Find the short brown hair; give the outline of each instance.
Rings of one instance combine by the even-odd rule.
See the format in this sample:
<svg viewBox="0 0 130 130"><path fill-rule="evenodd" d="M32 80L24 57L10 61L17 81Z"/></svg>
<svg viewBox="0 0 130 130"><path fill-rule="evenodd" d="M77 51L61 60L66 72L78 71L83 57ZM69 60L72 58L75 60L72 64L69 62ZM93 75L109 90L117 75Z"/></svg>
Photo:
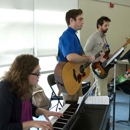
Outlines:
<svg viewBox="0 0 130 130"><path fill-rule="evenodd" d="M76 17L79 15L83 14L83 11L80 9L73 9L69 10L66 14L66 17L65 17L67 25L71 24L70 23L70 18L74 19L76 22Z"/></svg>
<svg viewBox="0 0 130 130"><path fill-rule="evenodd" d="M100 17L97 21L97 25L96 25L98 29L98 25L101 25L102 26L105 20L107 22L111 22L111 21L108 17L104 16Z"/></svg>

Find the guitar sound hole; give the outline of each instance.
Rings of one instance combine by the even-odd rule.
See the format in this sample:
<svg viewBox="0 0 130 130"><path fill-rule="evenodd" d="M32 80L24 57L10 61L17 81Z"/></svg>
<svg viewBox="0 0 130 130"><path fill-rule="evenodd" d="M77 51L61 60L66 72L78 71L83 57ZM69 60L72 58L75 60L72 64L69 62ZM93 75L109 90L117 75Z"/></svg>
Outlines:
<svg viewBox="0 0 130 130"><path fill-rule="evenodd" d="M84 69L83 65L81 65L79 70L81 71L79 72L83 74L84 73Z"/></svg>

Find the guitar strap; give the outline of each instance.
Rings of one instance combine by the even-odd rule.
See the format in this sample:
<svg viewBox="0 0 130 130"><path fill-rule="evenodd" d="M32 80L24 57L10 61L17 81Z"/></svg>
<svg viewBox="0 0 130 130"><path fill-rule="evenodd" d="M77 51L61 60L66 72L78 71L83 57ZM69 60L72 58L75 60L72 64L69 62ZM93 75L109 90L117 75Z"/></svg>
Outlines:
<svg viewBox="0 0 130 130"><path fill-rule="evenodd" d="M82 53L85 54L85 53L82 46L81 47L82 49ZM80 45L81 45L81 44L80 43Z"/></svg>
<svg viewBox="0 0 130 130"><path fill-rule="evenodd" d="M103 45L102 50L105 50L106 49L107 41L105 35L100 37L102 38L104 44Z"/></svg>
<svg viewBox="0 0 130 130"><path fill-rule="evenodd" d="M106 44L104 44L102 48L102 50L105 50L106 46Z"/></svg>
<svg viewBox="0 0 130 130"><path fill-rule="evenodd" d="M80 45L82 50L82 54L86 54L85 53L81 44L79 39L77 35L75 34L76 37L79 42ZM77 32L76 31L76 33L77 33Z"/></svg>

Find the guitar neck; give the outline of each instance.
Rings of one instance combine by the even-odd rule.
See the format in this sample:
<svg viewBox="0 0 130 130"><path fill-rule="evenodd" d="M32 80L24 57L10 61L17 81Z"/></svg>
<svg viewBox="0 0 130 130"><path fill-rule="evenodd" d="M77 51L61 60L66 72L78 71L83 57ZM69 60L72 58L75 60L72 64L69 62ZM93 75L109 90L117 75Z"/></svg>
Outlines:
<svg viewBox="0 0 130 130"><path fill-rule="evenodd" d="M102 64L104 68L105 67L108 66L115 58L119 57L127 46L129 43L130 45L130 38L126 40L128 41L114 53L109 59L110 60L108 60Z"/></svg>
<svg viewBox="0 0 130 130"><path fill-rule="evenodd" d="M99 57L100 56L100 52L95 55L95 59Z"/></svg>
<svg viewBox="0 0 130 130"><path fill-rule="evenodd" d="M84 65L84 68L87 68L91 63L90 62L86 62Z"/></svg>
<svg viewBox="0 0 130 130"><path fill-rule="evenodd" d="M119 57L120 57L120 56L123 52L125 48L123 47L119 48L121 49L117 49L119 50L115 52L107 61L102 64L103 67L105 67L109 65L113 60Z"/></svg>
<svg viewBox="0 0 130 130"><path fill-rule="evenodd" d="M91 63L90 62L86 62L84 65L84 68L87 68ZM100 56L100 52L95 55L95 59L99 57Z"/></svg>
<svg viewBox="0 0 130 130"><path fill-rule="evenodd" d="M125 49L126 48L128 43L126 43L116 51L113 55L114 55L123 48Z"/></svg>

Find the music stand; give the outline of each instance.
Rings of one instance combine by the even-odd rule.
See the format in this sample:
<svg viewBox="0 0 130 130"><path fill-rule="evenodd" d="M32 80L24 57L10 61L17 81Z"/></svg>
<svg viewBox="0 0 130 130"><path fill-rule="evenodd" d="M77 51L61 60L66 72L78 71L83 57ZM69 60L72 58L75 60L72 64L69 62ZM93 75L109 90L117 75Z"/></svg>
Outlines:
<svg viewBox="0 0 130 130"><path fill-rule="evenodd" d="M104 62L103 65L105 67L107 67L109 64L114 63L114 85L113 98L113 130L115 130L115 106L116 92L116 67L117 59L119 59L121 55L124 51L125 48L123 47L121 47L116 53L111 56L113 57L110 57L110 59Z"/></svg>
<svg viewBox="0 0 130 130"><path fill-rule="evenodd" d="M123 47L121 47L116 53L112 55L109 59L102 63L102 65L104 68L111 64L112 62L113 64L115 59L119 59L121 55L124 51L125 48Z"/></svg>
<svg viewBox="0 0 130 130"><path fill-rule="evenodd" d="M76 113L81 110L79 109L82 108L83 104L84 106L85 101L90 95L93 90L96 86L97 84L97 80L95 80L95 82L93 84L86 93L85 95L84 93L84 95L81 102L80 103L75 113Z"/></svg>
<svg viewBox="0 0 130 130"><path fill-rule="evenodd" d="M115 59L114 62L114 84L113 97L113 130L115 130L115 109L116 95L116 67L117 59Z"/></svg>
<svg viewBox="0 0 130 130"><path fill-rule="evenodd" d="M130 48L129 50L118 60L130 59Z"/></svg>

